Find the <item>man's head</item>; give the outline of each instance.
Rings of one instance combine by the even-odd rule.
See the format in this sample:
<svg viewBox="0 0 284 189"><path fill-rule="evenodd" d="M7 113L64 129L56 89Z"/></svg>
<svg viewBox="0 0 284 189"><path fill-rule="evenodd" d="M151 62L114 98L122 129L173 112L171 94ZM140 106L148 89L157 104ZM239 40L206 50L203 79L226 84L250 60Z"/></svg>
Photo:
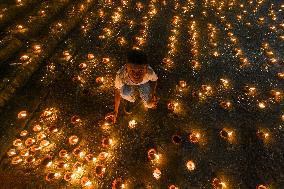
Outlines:
<svg viewBox="0 0 284 189"><path fill-rule="evenodd" d="M128 74L130 78L134 83L141 83L147 71L147 64L148 66L147 58L146 54L144 52L137 50L133 50L129 52L128 51L127 58L126 69Z"/></svg>

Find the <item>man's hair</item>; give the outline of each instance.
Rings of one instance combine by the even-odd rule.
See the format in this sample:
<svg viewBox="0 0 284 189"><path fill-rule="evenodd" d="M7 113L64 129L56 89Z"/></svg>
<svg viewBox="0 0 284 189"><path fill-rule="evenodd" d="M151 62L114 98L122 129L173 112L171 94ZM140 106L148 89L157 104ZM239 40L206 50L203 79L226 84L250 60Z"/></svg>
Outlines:
<svg viewBox="0 0 284 189"><path fill-rule="evenodd" d="M147 56L143 51L139 50L132 50L128 52L127 55L127 62L131 64L140 65L148 64L147 57Z"/></svg>

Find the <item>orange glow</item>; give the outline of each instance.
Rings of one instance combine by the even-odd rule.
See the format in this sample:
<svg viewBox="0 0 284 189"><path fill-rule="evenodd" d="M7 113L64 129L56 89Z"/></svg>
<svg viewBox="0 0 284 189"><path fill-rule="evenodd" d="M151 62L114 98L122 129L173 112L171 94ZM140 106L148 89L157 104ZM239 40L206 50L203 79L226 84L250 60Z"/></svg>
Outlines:
<svg viewBox="0 0 284 189"><path fill-rule="evenodd" d="M195 170L195 163L193 161L189 160L188 162L187 160L186 166L189 171L191 171Z"/></svg>

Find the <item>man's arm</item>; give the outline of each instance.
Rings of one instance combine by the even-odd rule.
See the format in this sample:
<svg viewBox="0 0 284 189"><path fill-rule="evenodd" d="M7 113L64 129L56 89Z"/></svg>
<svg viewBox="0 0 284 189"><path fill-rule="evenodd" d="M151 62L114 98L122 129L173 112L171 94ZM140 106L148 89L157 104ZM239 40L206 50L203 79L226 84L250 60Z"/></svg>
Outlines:
<svg viewBox="0 0 284 189"><path fill-rule="evenodd" d="M115 102L114 103L115 115L114 115L115 117L114 120L115 118L114 123L116 120L116 118L118 114L120 102L121 101L121 97L119 89L116 88L115 91Z"/></svg>
<svg viewBox="0 0 284 189"><path fill-rule="evenodd" d="M156 95L156 91L157 81L152 81L150 82L151 92L152 96L155 96Z"/></svg>

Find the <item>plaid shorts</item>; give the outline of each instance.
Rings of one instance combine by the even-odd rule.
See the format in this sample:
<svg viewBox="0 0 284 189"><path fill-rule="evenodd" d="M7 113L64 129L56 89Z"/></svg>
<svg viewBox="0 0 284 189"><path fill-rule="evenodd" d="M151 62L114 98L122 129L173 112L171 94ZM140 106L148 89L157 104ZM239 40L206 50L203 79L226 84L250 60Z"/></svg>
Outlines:
<svg viewBox="0 0 284 189"><path fill-rule="evenodd" d="M138 93L139 93L142 100L144 104L147 108L152 108L152 105L149 104L150 98L151 89L149 81L145 83L140 85L123 85L121 89L120 88L120 93L122 98L131 102L135 102L138 95Z"/></svg>

